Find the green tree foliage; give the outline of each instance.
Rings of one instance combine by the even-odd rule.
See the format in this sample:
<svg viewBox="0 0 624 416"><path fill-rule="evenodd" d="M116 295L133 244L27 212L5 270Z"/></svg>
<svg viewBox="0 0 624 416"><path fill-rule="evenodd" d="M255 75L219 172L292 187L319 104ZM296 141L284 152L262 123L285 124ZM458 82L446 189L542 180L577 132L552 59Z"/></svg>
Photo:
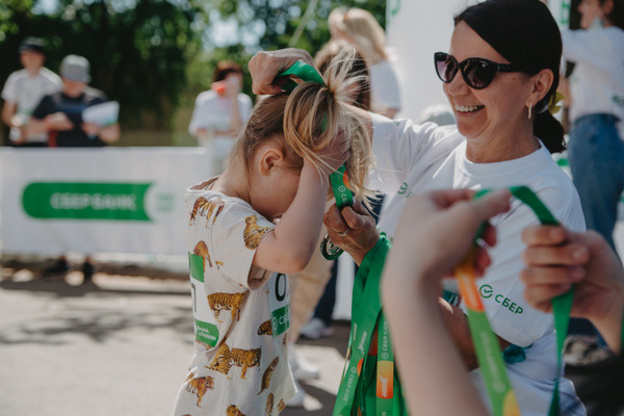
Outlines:
<svg viewBox="0 0 624 416"><path fill-rule="evenodd" d="M296 0L214 0L210 15L215 17L212 22L227 21L234 24L238 29L236 35L220 44L213 43L211 37L205 38L206 53L195 61L195 65L202 68L213 68L220 59L236 60L246 72L247 61L259 50L272 50L290 47L302 48L314 55L330 38L327 18L333 9L339 7L358 7L370 11L384 28L386 21L386 2L373 0L310 0L306 1ZM204 88L209 85L210 71L206 70L203 82ZM250 79L246 77L245 92L251 95ZM294 43L293 35L299 30L301 34ZM307 8L313 6L313 11ZM195 89L196 93L201 89Z"/></svg>
<svg viewBox="0 0 624 416"><path fill-rule="evenodd" d="M84 55L91 63L91 85L105 91L109 97L121 102L123 111L120 116L122 124L127 127L169 128L169 121L173 111L178 104L180 93L187 85L186 69L190 58L201 50L201 33L193 28L208 18L195 0L141 0L131 1L109 0L80 1L59 0L57 9L48 13L33 13L33 1L23 0L9 0L8 4L0 6L0 15L6 16L0 28L0 50L5 59L0 62L0 79L6 79L10 72L20 67L16 52L22 39L28 36L40 36L47 41L47 66L56 71L63 57L69 54Z"/></svg>
<svg viewBox="0 0 624 416"><path fill-rule="evenodd" d="M247 72L247 61L259 50L269 50L293 46L305 49L314 54L329 38L327 19L331 10L340 6L364 8L368 10L385 26L385 2L372 0L157 0L52 0L53 10L43 10L40 0L1 0L0 5L0 55L0 83L4 82L10 73L20 67L17 51L20 43L26 36L39 36L47 41L47 66L57 72L62 58L68 54L84 55L91 63L92 85L106 92L109 97L121 103L120 121L124 129L138 128L171 130L173 117L178 106L190 106L198 93L209 88L214 66L219 60L229 59L238 62ZM250 79L246 75L244 91L251 95ZM295 43L290 42L298 27L301 34ZM228 36L224 31L225 23L232 33ZM182 132L187 126L173 126Z"/></svg>

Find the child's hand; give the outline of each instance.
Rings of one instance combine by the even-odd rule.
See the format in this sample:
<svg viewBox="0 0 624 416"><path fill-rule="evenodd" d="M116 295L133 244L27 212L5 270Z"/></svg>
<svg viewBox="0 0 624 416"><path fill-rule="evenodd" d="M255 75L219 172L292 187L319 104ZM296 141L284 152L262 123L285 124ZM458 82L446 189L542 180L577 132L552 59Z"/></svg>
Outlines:
<svg viewBox="0 0 624 416"><path fill-rule="evenodd" d="M323 163L321 167L320 167L324 174L324 176L328 176L334 172L348 160L350 155L350 138L348 133L341 130L330 142L328 146L315 152L317 156Z"/></svg>

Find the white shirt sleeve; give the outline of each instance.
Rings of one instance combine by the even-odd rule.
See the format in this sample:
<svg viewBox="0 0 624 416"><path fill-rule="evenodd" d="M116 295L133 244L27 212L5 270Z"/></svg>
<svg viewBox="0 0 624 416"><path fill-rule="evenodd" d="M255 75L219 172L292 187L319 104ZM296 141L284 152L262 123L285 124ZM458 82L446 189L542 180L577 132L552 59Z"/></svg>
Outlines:
<svg viewBox="0 0 624 416"><path fill-rule="evenodd" d="M252 102L250 97L245 94L239 94L240 117L243 124L247 122L251 116L252 108Z"/></svg>
<svg viewBox="0 0 624 416"><path fill-rule="evenodd" d="M401 110L401 92L396 74L389 62L385 61L379 63L370 67L371 98L372 100L372 111L378 112L387 109L392 109Z"/></svg>
<svg viewBox="0 0 624 416"><path fill-rule="evenodd" d="M2 91L1 97L6 101L13 103L17 103L17 84L18 72L13 72L15 73L10 74L6 81Z"/></svg>
<svg viewBox="0 0 624 416"><path fill-rule="evenodd" d="M563 45L563 49L562 54L564 58L572 62L581 62L590 64L591 66L608 68L608 64L611 58L612 60L610 47L611 43L605 30L563 30L561 33Z"/></svg>
<svg viewBox="0 0 624 416"><path fill-rule="evenodd" d="M250 282L249 277L254 269L253 262L258 244L265 234L274 229L275 225L260 215L251 208L240 204L228 204L221 215L213 221L210 242L214 255L214 266L218 268L221 274L240 287L256 289L260 286L262 282ZM263 278L254 274L254 278Z"/></svg>
<svg viewBox="0 0 624 416"><path fill-rule="evenodd" d="M188 130L191 135L195 136L199 127L199 120L201 116L201 109L203 100L202 99L202 94L200 93L196 98L192 116L189 125Z"/></svg>
<svg viewBox="0 0 624 416"><path fill-rule="evenodd" d="M378 179L381 183L380 190L387 194L393 194L397 192L407 177L417 165L421 168L436 161L441 157L443 157L463 139L457 132L454 126L448 126L440 127L433 123L425 123L421 125L417 125L406 119L392 120L378 114L370 113L373 124L373 135L372 148L375 158L375 167L371 174L374 183Z"/></svg>

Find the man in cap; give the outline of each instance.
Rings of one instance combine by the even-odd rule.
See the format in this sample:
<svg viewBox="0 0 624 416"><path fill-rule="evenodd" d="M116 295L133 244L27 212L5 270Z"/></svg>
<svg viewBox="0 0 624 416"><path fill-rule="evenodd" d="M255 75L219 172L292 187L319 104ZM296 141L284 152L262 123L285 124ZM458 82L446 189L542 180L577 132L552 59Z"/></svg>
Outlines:
<svg viewBox="0 0 624 416"><path fill-rule="evenodd" d="M2 112L2 119L6 125L10 127L10 136L11 144L26 147L47 146L48 136L44 133L25 135L23 130L28 122L31 115L43 96L59 91L62 87L61 78L53 72L43 66L45 59L43 42L40 38L28 37L23 40L19 48L20 60L24 68L14 72L7 78L1 96L5 100Z"/></svg>
<svg viewBox="0 0 624 416"><path fill-rule="evenodd" d="M101 91L87 86L90 80L89 63L86 58L76 55L68 55L62 61L60 71L63 86L61 91L43 97L41 101L34 111L26 131L34 133L48 133L50 147L101 147L108 143L116 142L119 138L119 126L116 122L110 125L100 125L83 121L83 112L86 108L107 102L107 96ZM65 256L61 256L54 265L44 271L44 277L69 271L69 265ZM88 255L82 267L84 278L83 283L90 283L95 269Z"/></svg>
<svg viewBox="0 0 624 416"><path fill-rule="evenodd" d="M108 143L113 143L119 139L119 125L115 123L107 126L84 122L82 118L83 111L88 107L107 102L108 98L103 92L88 86L90 80L89 69L89 63L86 58L76 55L68 55L62 61L60 71L63 86L61 91L44 97L34 111L26 131L34 133L48 133L50 147L101 147Z"/></svg>

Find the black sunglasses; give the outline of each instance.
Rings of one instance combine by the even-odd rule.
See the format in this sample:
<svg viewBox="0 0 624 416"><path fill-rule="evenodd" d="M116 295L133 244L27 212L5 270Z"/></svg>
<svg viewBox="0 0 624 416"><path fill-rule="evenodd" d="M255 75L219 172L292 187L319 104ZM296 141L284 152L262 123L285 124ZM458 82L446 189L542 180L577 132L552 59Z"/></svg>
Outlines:
<svg viewBox="0 0 624 416"><path fill-rule="evenodd" d="M434 61L437 75L444 83L450 83L454 78L458 71L461 71L462 76L467 85L475 89L482 89L488 86L494 78L497 72L518 72L521 70L512 64L501 64L482 58L468 58L459 63L454 57L446 53L440 52L434 53Z"/></svg>

